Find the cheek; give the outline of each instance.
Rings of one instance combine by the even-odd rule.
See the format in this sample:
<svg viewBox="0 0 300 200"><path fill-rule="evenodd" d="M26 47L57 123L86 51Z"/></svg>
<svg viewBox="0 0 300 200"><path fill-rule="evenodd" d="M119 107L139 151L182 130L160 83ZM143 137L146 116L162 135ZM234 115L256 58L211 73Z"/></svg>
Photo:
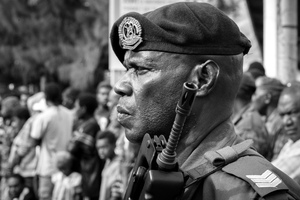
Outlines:
<svg viewBox="0 0 300 200"><path fill-rule="evenodd" d="M295 118L293 119L293 123L297 124L298 130L300 132L300 117ZM300 135L300 133L298 134Z"/></svg>
<svg viewBox="0 0 300 200"><path fill-rule="evenodd" d="M181 90L179 93L175 88L179 87L171 84L165 81L162 81L158 84L150 84L145 87L143 91L140 95L137 94L138 99L137 99L137 105L141 122L147 127L147 131L153 132L160 132L161 130L165 131L169 129L173 120L173 116L175 115L175 108L179 98Z"/></svg>

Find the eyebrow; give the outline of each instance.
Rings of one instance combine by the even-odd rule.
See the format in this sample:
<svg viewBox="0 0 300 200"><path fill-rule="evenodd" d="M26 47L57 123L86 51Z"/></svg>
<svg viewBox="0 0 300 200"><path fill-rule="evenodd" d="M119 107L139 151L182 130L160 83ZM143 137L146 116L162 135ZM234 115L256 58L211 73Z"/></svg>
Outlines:
<svg viewBox="0 0 300 200"><path fill-rule="evenodd" d="M141 65L142 62L144 67L145 65L149 67L157 68L158 66L154 61L152 58L137 58L133 57L135 58L129 58L123 61L123 65L126 67L131 65L133 64L138 66Z"/></svg>

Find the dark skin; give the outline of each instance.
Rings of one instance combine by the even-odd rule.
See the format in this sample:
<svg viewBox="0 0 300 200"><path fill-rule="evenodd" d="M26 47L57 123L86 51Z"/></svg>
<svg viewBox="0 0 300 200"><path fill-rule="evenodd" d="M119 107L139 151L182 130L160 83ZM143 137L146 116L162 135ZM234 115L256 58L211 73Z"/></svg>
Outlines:
<svg viewBox="0 0 300 200"><path fill-rule="evenodd" d="M289 138L295 142L296 141L300 139L300 91L296 90L298 91L293 91L287 92L281 95L279 101L278 106L278 110L282 118L282 119L284 126L285 132Z"/></svg>
<svg viewBox="0 0 300 200"><path fill-rule="evenodd" d="M255 92L252 98L254 110L255 108L260 114L268 117L276 108L276 106L272 101L272 93L266 90L262 89L258 87Z"/></svg>
<svg viewBox="0 0 300 200"><path fill-rule="evenodd" d="M126 74L119 81L115 86L115 90L121 97L117 106L118 110L118 120L124 127L126 132L126 136L130 141L140 143L145 133L152 135L164 135L168 138L169 133L171 129L175 115L175 108L181 93L183 83L187 81L195 83L199 88L197 93L195 102L190 116L187 120L183 130L181 140L178 145L177 152L179 164L183 163L186 159L202 142L209 135L218 134L213 132L218 129L221 125L229 122L232 111L233 101L237 91L242 74L242 55L230 56L192 56L152 51L143 51L139 52L127 51L125 55L123 64L127 70ZM208 146L218 146L211 142ZM217 136L215 141L218 142Z"/></svg>

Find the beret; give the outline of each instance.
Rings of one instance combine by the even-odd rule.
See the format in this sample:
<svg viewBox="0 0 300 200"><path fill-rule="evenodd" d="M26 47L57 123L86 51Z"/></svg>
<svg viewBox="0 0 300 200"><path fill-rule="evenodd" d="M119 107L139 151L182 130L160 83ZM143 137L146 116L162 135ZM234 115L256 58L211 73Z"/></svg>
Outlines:
<svg viewBox="0 0 300 200"><path fill-rule="evenodd" d="M220 10L211 5L206 3L190 2L180 2L178 3L170 4L144 14L140 14L136 12L131 12L124 15L115 22L111 30L110 37L113 50L120 61L123 62L125 52L128 50L137 51L158 51L183 54L200 55L236 55L242 53L247 54L252 44L239 29L235 22Z"/></svg>
<svg viewBox="0 0 300 200"><path fill-rule="evenodd" d="M258 77L255 83L257 88L265 90L272 92L276 92L280 93L285 87L279 80L275 78L265 77Z"/></svg>

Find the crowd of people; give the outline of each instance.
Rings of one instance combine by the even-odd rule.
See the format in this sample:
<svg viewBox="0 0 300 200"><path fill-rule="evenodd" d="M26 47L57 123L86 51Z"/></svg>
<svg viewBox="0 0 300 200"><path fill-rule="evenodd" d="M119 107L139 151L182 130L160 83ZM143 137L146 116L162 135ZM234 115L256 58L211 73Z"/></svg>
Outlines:
<svg viewBox="0 0 300 200"><path fill-rule="evenodd" d="M116 93L106 80L98 84L96 95L69 87L62 91L57 83L48 83L43 91L30 96L22 103L19 94L9 95L2 100L1 107L1 199L10 200L18 199L23 200L45 199L62 200L96 200L119 199L123 196L138 148L126 139L124 129L117 120L117 111L116 106L120 95ZM236 133L243 139L251 139L256 150L273 164L300 184L300 113L300 82L294 81L286 85L282 84L278 79L266 76L263 65L255 61L243 75L241 84L234 102L232 119Z"/></svg>
<svg viewBox="0 0 300 200"><path fill-rule="evenodd" d="M134 146L128 142L124 136L124 130L117 121L115 108L119 96L113 91L111 85L106 81L100 82L95 94L82 91L69 87L62 91L57 83L47 83L43 91L29 96L25 103L21 103L20 96L16 93L4 97L1 104L1 199L12 200L18 199L23 200L45 199L62 200L103 200L112 198L119 199L124 186L133 165L134 157L136 153Z"/></svg>
<svg viewBox="0 0 300 200"><path fill-rule="evenodd" d="M99 200L122 199L129 176L137 155L139 146L131 142L140 143L146 133L152 136L161 134L168 138L176 114L175 107L180 96L183 83L190 80L196 87L196 97L189 117L185 123L177 149L176 165L187 174L183 191L173 191L180 193L182 199L299 199L300 167L300 82L294 81L288 84L283 84L277 79L266 76L262 63L252 63L247 71L243 71L243 56L249 52L251 43L239 30L235 23L223 13L209 4L192 2L167 5L145 14L128 13L118 19L113 26L111 32L111 42L114 52L127 70L124 76L112 87L107 81L100 82L95 94L70 88L62 91L57 83L47 83L42 91L29 97L25 102L17 95L6 96L1 103L1 199L10 200ZM152 199L152 194L145 193L145 199ZM253 145L243 140L253 140Z"/></svg>
<svg viewBox="0 0 300 200"><path fill-rule="evenodd" d="M266 76L264 67L260 62L255 62L250 65L248 70L244 72L241 84L237 96L234 103L233 120L235 127L236 133L243 138L253 140L253 144L257 151L273 164L299 183L300 177L299 169L300 165L298 149L300 141L300 130L298 127L300 123L300 117L299 113L300 105L296 102L299 102L300 82L294 81L284 85L279 79Z"/></svg>

